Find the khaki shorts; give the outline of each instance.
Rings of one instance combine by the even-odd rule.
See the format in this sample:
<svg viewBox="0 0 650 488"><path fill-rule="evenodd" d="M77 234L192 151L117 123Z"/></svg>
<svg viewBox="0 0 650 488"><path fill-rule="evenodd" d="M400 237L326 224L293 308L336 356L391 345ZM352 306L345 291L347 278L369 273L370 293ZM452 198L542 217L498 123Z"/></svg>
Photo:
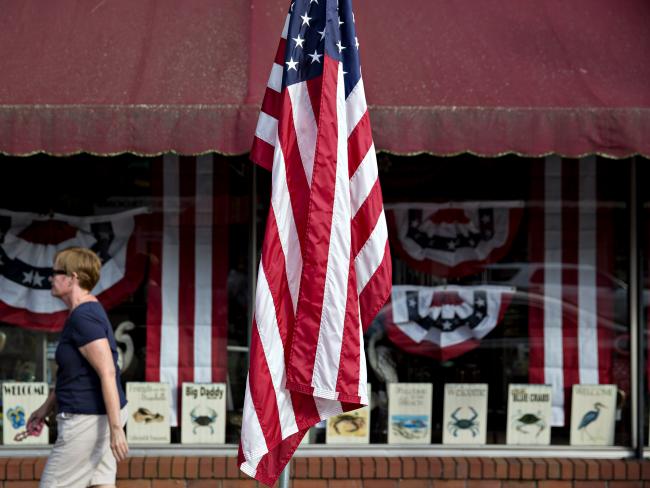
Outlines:
<svg viewBox="0 0 650 488"><path fill-rule="evenodd" d="M107 415L94 415L59 413L57 417L58 436L41 476L40 488L84 488L95 485L115 485L116 479L117 464L110 448L110 434ZM126 422L128 416L126 405L120 412L123 426Z"/></svg>

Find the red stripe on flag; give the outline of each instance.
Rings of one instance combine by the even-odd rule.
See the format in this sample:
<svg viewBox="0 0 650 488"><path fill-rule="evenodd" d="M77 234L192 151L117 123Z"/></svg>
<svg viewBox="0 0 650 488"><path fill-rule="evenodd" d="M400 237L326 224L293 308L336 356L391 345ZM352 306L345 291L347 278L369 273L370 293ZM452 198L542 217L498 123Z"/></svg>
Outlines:
<svg viewBox="0 0 650 488"><path fill-rule="evenodd" d="M253 403L266 443L269 448L276 445L282 441L281 437L280 418L276 396L270 371L267 363L265 354L259 334L257 321L254 318L251 333L251 344L250 354L257 359L250 362L249 373L249 385Z"/></svg>
<svg viewBox="0 0 650 488"><path fill-rule="evenodd" d="M375 227L383 209L382 196L379 179L377 179L374 184L368 196L352 220L352 256L355 258L370 236Z"/></svg>
<svg viewBox="0 0 650 488"><path fill-rule="evenodd" d="M368 111L366 111L359 121L350 135L348 139L348 157L349 177L351 178L354 174L370 149L372 145L372 133L370 125L370 120Z"/></svg>
<svg viewBox="0 0 650 488"><path fill-rule="evenodd" d="M293 307L286 274L285 261L285 256L283 252L279 236L274 212L272 206L269 211L262 253L262 264L271 295L273 299L278 327L282 342L285 347L285 361L288 354L288 348L286 347L290 342L289 334L293 328L294 316Z"/></svg>
<svg viewBox="0 0 650 488"><path fill-rule="evenodd" d="M265 93L263 100L262 107L262 111L268 115L279 120L282 107L282 94L272 89L267 87Z"/></svg>
<svg viewBox="0 0 650 488"><path fill-rule="evenodd" d="M156 209L151 217L151 228L147 235L158 236L158 239L152 239L150 245L150 258L148 276L147 299L147 319L145 380L149 382L160 382L161 344L162 310L162 271L161 267L162 261L163 211L161 202L161 207ZM162 202L163 193L162 180L162 157L155 159L152 165L152 189L153 196L158 198Z"/></svg>
<svg viewBox="0 0 650 488"><path fill-rule="evenodd" d="M193 381L194 373L194 317L195 295L195 253L196 165L196 159L192 157L179 159L180 168L179 173L180 210L179 217L179 272L178 333L179 347L178 370L178 385ZM180 418L181 395L182 391L179 387L178 394L178 409Z"/></svg>
<svg viewBox="0 0 650 488"><path fill-rule="evenodd" d="M225 382L227 378L227 342L228 320L228 301L227 278L229 265L228 261L229 231L229 165L225 158L213 156L213 178L212 267L212 321L211 374L213 382Z"/></svg>
<svg viewBox="0 0 650 488"><path fill-rule="evenodd" d="M255 136L254 139L252 149L249 158L256 164L270 171L272 170L274 154L274 146L269 144L265 141Z"/></svg>
<svg viewBox="0 0 650 488"><path fill-rule="evenodd" d="M350 261L348 278L347 298L343 334L338 369L337 385L336 389L339 393L339 400L359 403L361 401L359 396L360 366L360 351L361 347L360 337L359 304L357 292L357 282L354 267L354 257L351 256Z"/></svg>
<svg viewBox="0 0 650 488"><path fill-rule="evenodd" d="M307 89L315 119L317 121L319 120L320 112L320 108L322 88L321 80L320 76L306 81Z"/></svg>
<svg viewBox="0 0 650 488"><path fill-rule="evenodd" d="M276 54L274 60L275 63L278 64L283 67L285 66L285 54L286 50L287 40L281 37L280 40Z"/></svg>
<svg viewBox="0 0 650 488"><path fill-rule="evenodd" d="M290 98L286 90L283 95L284 115L278 127L279 139L285 161L286 179L288 189L296 227L302 249L304 253L305 245L304 239L307 223L307 218L310 202L310 189L299 150L295 128L293 124L293 111Z"/></svg>
<svg viewBox="0 0 650 488"><path fill-rule="evenodd" d="M529 380L531 384L545 384L544 310L544 298L545 266L538 270L541 274L539 281L531 283L528 290L529 314ZM545 210L547 202L545 200L545 168L546 162L542 160L532 161L529 218L529 242L530 262L535 263L545 263L544 237L545 233Z"/></svg>
<svg viewBox="0 0 650 488"><path fill-rule="evenodd" d="M579 168L576 161L568 161L562 160L562 202L552 202L552 204L562 204L562 319L564 386L565 392L565 405L569 406L571 386L580 382L579 378L580 366L578 335L579 305L578 295L579 237L579 211L578 207L579 193Z"/></svg>
<svg viewBox="0 0 650 488"><path fill-rule="evenodd" d="M311 384L319 336L332 225L332 215L336 182L337 151L338 145L337 93L338 62L325 54L324 59L322 101L313 170L308 219L305 231L305 244L302 248L303 266L296 319L300 326L294 332L287 371L287 388L306 393L311 393Z"/></svg>
<svg viewBox="0 0 650 488"><path fill-rule="evenodd" d="M392 266L389 245L387 240L382 261L371 278L363 289L359 295L359 301L361 313L361 319L362 327L365 332L381 308L389 298L391 289L386 283L392 283Z"/></svg>

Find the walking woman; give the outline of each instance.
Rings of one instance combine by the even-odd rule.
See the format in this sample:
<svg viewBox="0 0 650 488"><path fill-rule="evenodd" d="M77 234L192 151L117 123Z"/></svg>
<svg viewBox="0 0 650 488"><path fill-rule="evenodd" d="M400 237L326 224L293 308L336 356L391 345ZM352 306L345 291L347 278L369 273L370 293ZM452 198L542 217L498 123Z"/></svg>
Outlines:
<svg viewBox="0 0 650 488"><path fill-rule="evenodd" d="M123 427L127 418L125 394L121 385L116 344L111 325L102 306L90 292L99 280L101 263L97 255L89 249L69 248L58 253L55 257L50 292L65 303L70 311L62 332L56 352L57 373L56 386L43 405L30 416L27 429L41 426L48 414L57 408L57 420L58 436L41 477L40 488L72 487L115 487L117 463L127 457L128 447Z"/></svg>

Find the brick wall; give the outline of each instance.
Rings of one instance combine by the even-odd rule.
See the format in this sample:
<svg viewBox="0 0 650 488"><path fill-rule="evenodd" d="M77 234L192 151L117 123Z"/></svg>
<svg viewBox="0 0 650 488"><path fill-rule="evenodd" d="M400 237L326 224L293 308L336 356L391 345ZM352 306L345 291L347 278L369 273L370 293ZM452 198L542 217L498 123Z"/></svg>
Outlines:
<svg viewBox="0 0 650 488"><path fill-rule="evenodd" d="M529 458L455 458L397 457L329 457L317 458L297 457L292 460L292 488L623 488L650 487L650 460L533 459ZM131 457L118 466L118 488L254 488L260 485L239 471L234 457ZM0 458L0 488L36 488L46 458Z"/></svg>

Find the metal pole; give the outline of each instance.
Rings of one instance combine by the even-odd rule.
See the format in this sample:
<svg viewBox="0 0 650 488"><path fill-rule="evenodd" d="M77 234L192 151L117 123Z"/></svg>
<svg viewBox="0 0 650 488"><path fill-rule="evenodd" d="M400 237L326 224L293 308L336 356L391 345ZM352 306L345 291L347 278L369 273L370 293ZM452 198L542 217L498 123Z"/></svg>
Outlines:
<svg viewBox="0 0 650 488"><path fill-rule="evenodd" d="M290 480L290 473L291 461L289 461L289 462L285 467L280 476L279 481L279 488L289 488Z"/></svg>
<svg viewBox="0 0 650 488"><path fill-rule="evenodd" d="M644 261L642 253L643 243L641 220L643 216L643 207L639 200L639 179L637 173L637 163L636 158L631 158L630 179L630 305L629 309L630 317L630 350L631 388L631 420L632 442L637 458L642 459L644 447L644 415L643 375L641 371L644 343L643 330L641 325L645 323L643 297L643 274Z"/></svg>
<svg viewBox="0 0 650 488"><path fill-rule="evenodd" d="M249 258L250 274L249 296L248 319L247 328L248 334L247 341L248 350L246 363L250 365L250 349L252 330L252 325L255 302L255 297L257 277L257 268L258 264L257 259L257 172L257 165L252 163L251 201L251 223L250 244L249 248L250 252Z"/></svg>

